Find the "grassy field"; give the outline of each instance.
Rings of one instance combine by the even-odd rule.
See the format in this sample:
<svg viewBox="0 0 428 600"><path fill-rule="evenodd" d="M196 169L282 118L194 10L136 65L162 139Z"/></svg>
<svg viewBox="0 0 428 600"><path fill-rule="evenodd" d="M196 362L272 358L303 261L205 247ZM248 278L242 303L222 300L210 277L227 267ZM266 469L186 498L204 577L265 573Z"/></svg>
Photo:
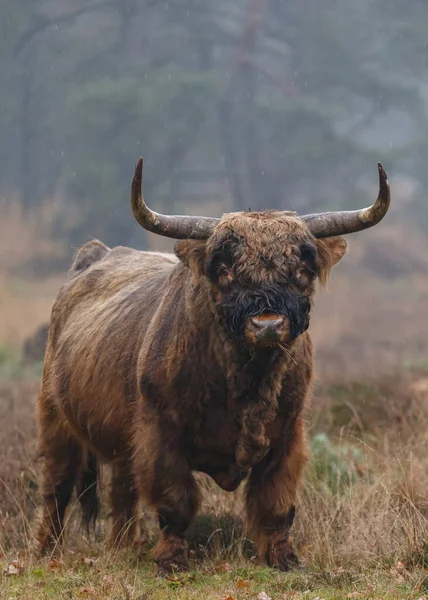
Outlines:
<svg viewBox="0 0 428 600"><path fill-rule="evenodd" d="M129 557L117 557L113 560L95 561L90 565L77 558L45 566L40 565L19 576L3 576L4 598L26 598L34 600L64 598L84 598L97 600L102 598L140 600L146 599L241 600L252 598L261 600L292 599L323 599L327 600L353 598L366 599L384 598L389 599L425 598L424 593L428 592L427 575L422 569L409 573L400 566L389 570L364 571L338 569L334 571L282 574L246 565L240 566L221 565L213 567L196 568L185 576L172 577L168 580L160 580L152 575L151 570L143 562L137 563Z"/></svg>
<svg viewBox="0 0 428 600"><path fill-rule="evenodd" d="M365 233L350 239L350 255L340 264L327 292L320 292L311 326L317 349L317 377L313 405L307 416L310 433L310 459L300 493L293 538L305 569L285 575L265 568L255 560L253 547L242 526L242 489L233 495L221 491L207 477L199 476L204 498L201 513L190 533L192 570L163 581L155 578L150 554L156 532L153 516L143 505L141 509L148 539L144 552L109 552L103 544L108 521L104 497L99 528L89 540L79 528L79 510L74 502L68 518L65 551L59 560L36 560L32 553L32 532L40 503L38 488L39 465L34 429L34 408L39 382L40 364L22 365L21 356L22 341L40 324L48 319L52 301L64 276L35 270L34 265L47 265L52 256L71 254L70 250L48 241L46 214L26 215L25 221L17 208L11 208L0 218L0 599L119 599L130 600L182 598L224 600L254 599L415 598L428 598L428 322L425 317L428 298L428 239L393 221L374 235ZM108 469L102 475L102 492L108 486ZM22 240L15 255L9 252L16 239Z"/></svg>
<svg viewBox="0 0 428 600"><path fill-rule="evenodd" d="M428 415L426 409L428 372L408 370L363 384L359 381L318 386L317 399L308 417L311 431L311 456L301 491L293 537L304 566L302 571L283 574L267 569L256 560L251 542L242 527L241 490L234 494L223 493L205 476L198 477L205 496L201 513L189 534L192 563L191 572L161 581L155 577L151 559L151 550L156 533L153 516L142 506L141 513L149 542L141 552L110 552L103 543L108 521L104 504L100 524L94 536L88 539L80 529L78 508L74 502L68 519L65 551L59 560L36 560L32 553L32 529L39 504L37 479L38 465L33 427L33 407L38 385L33 372L21 372L21 381L4 379L0 383L0 421L7 424L0 432L0 599L109 598L140 600L147 598L271 599L290 598L428 598ZM108 471L102 477L104 490L108 483Z"/></svg>

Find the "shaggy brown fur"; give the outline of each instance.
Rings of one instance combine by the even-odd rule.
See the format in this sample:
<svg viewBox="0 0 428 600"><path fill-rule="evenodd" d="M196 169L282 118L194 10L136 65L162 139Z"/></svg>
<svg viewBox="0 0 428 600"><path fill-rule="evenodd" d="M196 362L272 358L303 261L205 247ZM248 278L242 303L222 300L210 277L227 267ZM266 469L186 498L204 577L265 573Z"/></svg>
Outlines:
<svg viewBox="0 0 428 600"><path fill-rule="evenodd" d="M207 472L223 489L233 491L247 477L247 513L260 553L270 565L285 570L298 561L287 537L294 518L296 490L306 456L302 411L309 391L312 372L312 345L307 329L316 275L324 282L332 266L345 254L346 244L342 238L316 240L294 214L267 212L225 214L208 241L177 241L175 255L141 252L122 247L111 249L96 240L81 247L53 308L37 417L41 449L45 459L43 491L44 513L37 534L40 551L51 550L61 536L65 511L73 489L87 470L92 456L113 465L111 542L132 543L138 535L135 514L138 498L143 498L157 510L161 534L153 556L161 573L188 566L185 533L198 508L199 494L192 471Z"/></svg>

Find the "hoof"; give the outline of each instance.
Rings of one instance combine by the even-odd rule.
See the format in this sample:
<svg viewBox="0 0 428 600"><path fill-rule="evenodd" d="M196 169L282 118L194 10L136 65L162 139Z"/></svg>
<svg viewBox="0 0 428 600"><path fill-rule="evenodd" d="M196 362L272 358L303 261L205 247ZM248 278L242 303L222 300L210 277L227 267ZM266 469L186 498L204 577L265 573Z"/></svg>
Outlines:
<svg viewBox="0 0 428 600"><path fill-rule="evenodd" d="M40 535L33 543L31 546L31 549L34 556L40 559L47 556L58 558L62 553L62 546L61 539L55 537L51 535L42 536Z"/></svg>
<svg viewBox="0 0 428 600"><path fill-rule="evenodd" d="M166 578L179 573L187 572L189 569L188 561L186 559L182 561L160 561L156 562L156 576Z"/></svg>
<svg viewBox="0 0 428 600"><path fill-rule="evenodd" d="M285 541L271 546L267 553L267 562L269 567L278 569L284 573L293 569L302 570L303 567L290 542Z"/></svg>
<svg viewBox="0 0 428 600"><path fill-rule="evenodd" d="M154 551L154 561L156 565L156 574L159 576L164 577L172 575L179 572L187 571L189 568L187 546L183 539L176 537L170 537L159 541L157 546Z"/></svg>

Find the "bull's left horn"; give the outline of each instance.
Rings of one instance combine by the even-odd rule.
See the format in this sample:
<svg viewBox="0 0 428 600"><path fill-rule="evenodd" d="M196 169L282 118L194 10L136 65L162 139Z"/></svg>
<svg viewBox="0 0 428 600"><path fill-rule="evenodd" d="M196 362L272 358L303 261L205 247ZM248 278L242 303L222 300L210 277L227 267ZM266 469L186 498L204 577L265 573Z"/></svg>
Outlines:
<svg viewBox="0 0 428 600"><path fill-rule="evenodd" d="M193 216L165 215L157 213L148 208L144 200L142 192L142 183L143 161L141 157L136 166L131 188L131 206L135 217L137 221L143 228L156 234L176 239L205 239L209 238L220 219L205 217Z"/></svg>
<svg viewBox="0 0 428 600"><path fill-rule="evenodd" d="M329 212L305 215L300 217L305 223L313 235L317 238L323 238L332 236L343 235L363 230L373 226L380 222L386 214L390 205L390 189L386 174L381 164L382 163L378 163L379 181L379 192L375 203L371 206L367 208L353 211L345 211Z"/></svg>

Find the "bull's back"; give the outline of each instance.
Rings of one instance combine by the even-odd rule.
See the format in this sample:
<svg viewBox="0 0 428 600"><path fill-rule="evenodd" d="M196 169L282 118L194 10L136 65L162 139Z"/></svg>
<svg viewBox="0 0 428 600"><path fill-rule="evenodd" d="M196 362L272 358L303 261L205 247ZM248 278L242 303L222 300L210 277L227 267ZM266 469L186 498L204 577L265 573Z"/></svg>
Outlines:
<svg viewBox="0 0 428 600"><path fill-rule="evenodd" d="M144 337L163 294L169 274L178 261L173 255L141 252L126 248L115 248L104 253L102 257L83 269L76 271L71 270L67 282L60 291L52 312L50 336L47 353L48 360L46 365L52 396L76 435L91 443L92 447L108 459L127 450L127 443L133 407L137 394L136 368L138 356Z"/></svg>

